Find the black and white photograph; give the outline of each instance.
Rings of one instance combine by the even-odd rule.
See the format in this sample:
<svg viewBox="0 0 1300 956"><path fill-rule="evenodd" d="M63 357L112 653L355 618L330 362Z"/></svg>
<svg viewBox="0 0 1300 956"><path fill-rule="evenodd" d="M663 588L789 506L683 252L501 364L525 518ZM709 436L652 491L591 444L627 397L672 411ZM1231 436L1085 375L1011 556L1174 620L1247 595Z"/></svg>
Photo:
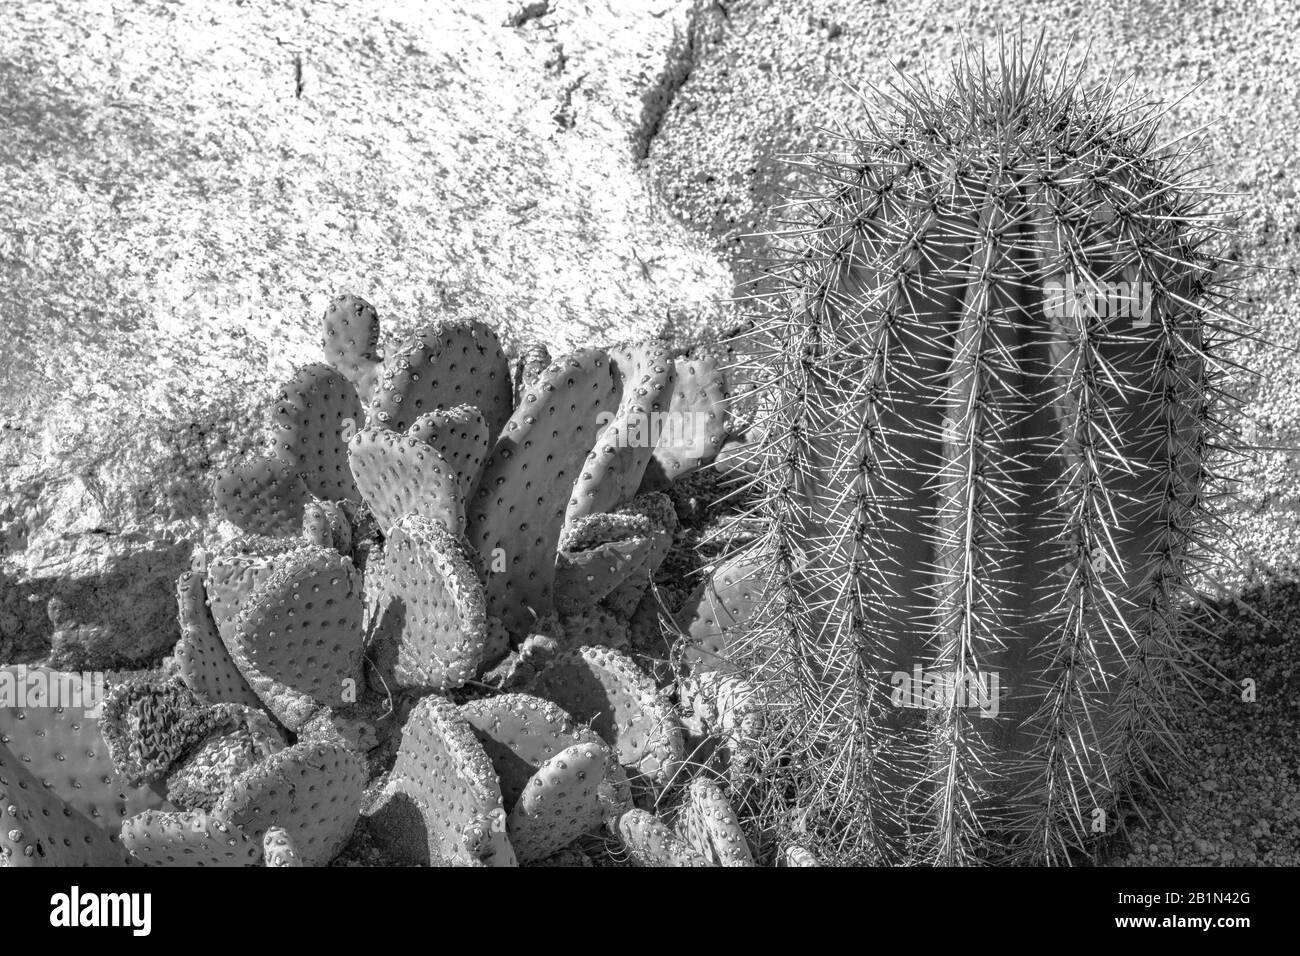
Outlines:
<svg viewBox="0 0 1300 956"><path fill-rule="evenodd" d="M149 895L199 879L205 894L266 894L246 868L319 868L310 887L421 885L420 868L849 868L875 871L877 911L891 906L889 870L928 888L1015 879L1044 894L1079 870L1105 882L1089 917L1116 937L1171 927L1231 940L1252 926L1250 874L1300 863L1300 4L1261 0L0 0L0 867L50 869L0 882L44 887L26 920L125 940L150 934Z"/></svg>

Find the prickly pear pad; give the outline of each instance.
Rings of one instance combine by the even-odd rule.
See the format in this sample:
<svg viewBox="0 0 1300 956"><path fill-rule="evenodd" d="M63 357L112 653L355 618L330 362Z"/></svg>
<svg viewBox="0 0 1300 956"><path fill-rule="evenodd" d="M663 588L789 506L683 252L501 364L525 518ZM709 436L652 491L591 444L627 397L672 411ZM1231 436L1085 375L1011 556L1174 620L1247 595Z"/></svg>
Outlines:
<svg viewBox="0 0 1300 956"><path fill-rule="evenodd" d="M467 702L459 708L460 715L469 725L489 758L498 777L505 809L513 808L529 781L545 762L569 747L598 738L575 722L570 715L554 703L528 694L509 693Z"/></svg>
<svg viewBox="0 0 1300 956"><path fill-rule="evenodd" d="M702 349L692 356L675 359L675 387L668 414L673 427L664 429L654 450L652 464L647 468L642 490L654 490L714 460L727 436L727 414L728 390L721 357Z"/></svg>
<svg viewBox="0 0 1300 956"><path fill-rule="evenodd" d="M126 854L110 837L109 832L96 825L61 799L34 776L6 744L0 743L0 867L89 866L106 867L126 865Z"/></svg>
<svg viewBox="0 0 1300 956"><path fill-rule="evenodd" d="M616 412L599 434L575 482L565 516L566 527L582 516L606 512L635 494L655 450L656 440L655 432L673 397L673 386L676 375L671 351L661 343L652 342L610 352L614 375L622 390L621 399Z"/></svg>
<svg viewBox="0 0 1300 956"><path fill-rule="evenodd" d="M392 852L423 864L447 860L457 865L515 866L516 860L505 834L505 817L499 784L491 762L468 724L460 718L456 707L444 698L429 695L414 707L403 731L400 749L386 784L367 814L374 837Z"/></svg>
<svg viewBox="0 0 1300 956"><path fill-rule="evenodd" d="M629 657L609 648L584 647L560 653L533 682L528 691L557 703L579 721L588 721L606 742L617 749L620 762L634 780L655 788L662 787L672 779L684 758L684 746L680 724L671 706L659 698L653 680L639 669Z"/></svg>
<svg viewBox="0 0 1300 956"><path fill-rule="evenodd" d="M265 833L263 839L263 862L266 867L302 867L304 864L294 845L292 838L283 827L270 827Z"/></svg>
<svg viewBox="0 0 1300 956"><path fill-rule="evenodd" d="M654 574L662 564L672 546L678 523L676 513L667 495L656 492L639 496L619 509L620 513L644 515L651 523L651 548L640 565L629 570L628 577L604 598L604 606L624 620L630 619L648 588Z"/></svg>
<svg viewBox="0 0 1300 956"><path fill-rule="evenodd" d="M298 369L278 392L271 416L271 432L275 455L288 464L299 475L310 494L320 499L332 501L356 497L356 488L347 458L346 445L350 432L361 425L362 407L354 388L343 376L328 365L313 363Z"/></svg>
<svg viewBox="0 0 1300 956"><path fill-rule="evenodd" d="M121 833L122 842L135 859L149 866L192 867L236 867L257 865L262 855L262 843L239 828L206 811L195 810L179 812L147 811L123 822Z"/></svg>
<svg viewBox="0 0 1300 956"><path fill-rule="evenodd" d="M677 624L690 638L687 660L692 662L695 670L728 669L730 665L727 643L727 631L748 621L759 612L764 584L760 576L766 563L761 559L744 553L738 553L719 564L707 578L699 584L678 612Z"/></svg>
<svg viewBox="0 0 1300 956"><path fill-rule="evenodd" d="M777 706L778 697L770 688L760 689L744 678L714 670L704 670L679 683L679 696L684 708L689 708L693 721L700 734L712 739L715 756L725 760L729 780L733 788L743 788L750 784L758 762L760 742L769 711Z"/></svg>
<svg viewBox="0 0 1300 956"><path fill-rule="evenodd" d="M344 508L337 502L314 498L305 504L302 534L304 543L334 550L343 555L348 556L352 555L353 533L351 523Z"/></svg>
<svg viewBox="0 0 1300 956"><path fill-rule="evenodd" d="M213 481L213 495L217 514L241 529L252 534L279 535L295 533L301 526L304 505L307 498L307 489L292 466L276 456L256 455L221 471Z"/></svg>
<svg viewBox="0 0 1300 956"><path fill-rule="evenodd" d="M354 387L361 402L367 405L372 400L380 369L378 349L380 327L378 314L372 305L359 297L345 294L335 298L326 309L323 319L323 351L328 363L338 370ZM357 425L363 424L358 418Z"/></svg>
<svg viewBox="0 0 1300 956"><path fill-rule="evenodd" d="M25 708L0 707L0 742L42 786L115 839L123 819L143 810L167 805L161 794L148 786L132 786L116 772L110 751L101 734L100 718L88 714L84 706L51 707L53 689L57 684L62 702L81 700L93 707L98 702L87 699L89 691L79 675L34 667L0 667L0 683L26 681Z"/></svg>
<svg viewBox="0 0 1300 956"><path fill-rule="evenodd" d="M289 729L298 729L318 706L331 706L356 700L362 685L361 661L363 652L361 577L350 560L332 551L304 546L281 557L275 570L244 603L227 646L239 670L268 709Z"/></svg>
<svg viewBox="0 0 1300 956"><path fill-rule="evenodd" d="M510 414L513 402L509 364L494 331L483 322L471 321L435 321L423 328L386 359L370 412L370 423L404 433L419 416L440 406L452 407L469 403L478 409L494 438Z"/></svg>
<svg viewBox="0 0 1300 956"><path fill-rule="evenodd" d="M669 827L656 815L640 809L633 809L622 815L617 824L617 830L621 843L631 859L637 865L647 867L686 867L711 866L710 862L675 835Z"/></svg>
<svg viewBox="0 0 1300 956"><path fill-rule="evenodd" d="M461 500L466 501L477 485L483 462L488 452L490 439L488 427L478 409L470 404L448 409L440 408L420 415L408 430L407 435L435 449L443 459L457 474Z"/></svg>
<svg viewBox="0 0 1300 956"><path fill-rule="evenodd" d="M750 849L733 808L719 785L703 776L692 781L677 820L676 830L679 837L706 859L725 867L754 867L754 863Z"/></svg>
<svg viewBox="0 0 1300 956"><path fill-rule="evenodd" d="M339 742L304 740L294 746L274 753L237 778L218 802L214 812L217 818L238 827L260 843L263 834L274 825L285 829L305 866L326 865L342 848L351 835L360 814L366 782L365 762L359 755Z"/></svg>
<svg viewBox="0 0 1300 956"><path fill-rule="evenodd" d="M433 519L409 514L397 523L387 540L381 560L373 562L368 575L372 606L373 639L379 671L388 672L399 687L423 687L442 690L461 686L474 675L484 658L488 629L482 584L467 557L468 545Z"/></svg>
<svg viewBox="0 0 1300 956"><path fill-rule="evenodd" d="M612 405L616 392L606 352L590 348L564 356L546 369L535 384L526 390L518 408L503 429L485 465L477 490L468 505L468 537L490 571L486 587L489 614L502 620L514 638L527 633L533 622L553 610L554 561L564 513L576 475L598 432L598 416Z"/></svg>
<svg viewBox="0 0 1300 956"><path fill-rule="evenodd" d="M358 432L348 445L348 457L360 492L372 510L382 530L386 533L406 514L419 514L436 520L453 533L462 533L465 527L464 505L458 472L432 447L414 438L380 427L369 427Z"/></svg>
<svg viewBox="0 0 1300 956"><path fill-rule="evenodd" d="M208 606L213 620L223 641L229 641L233 635L234 622L248 597L273 573L280 558L302 545L300 540L290 537L271 537L250 536L227 543L220 551L207 557L203 563L204 584Z"/></svg>
<svg viewBox="0 0 1300 956"><path fill-rule="evenodd" d="M269 716L259 709L232 704L221 704L214 708L222 714L212 735L178 763L167 777L167 797L177 808L186 810L199 809L211 810L235 778L271 754L285 748L286 743Z"/></svg>
<svg viewBox="0 0 1300 956"><path fill-rule="evenodd" d="M525 863L535 862L568 845L583 834L600 826L603 816L599 787L604 779L606 765L613 757L604 743L592 741L567 748L544 763L529 781L507 820L507 831L519 861Z"/></svg>
<svg viewBox="0 0 1300 956"><path fill-rule="evenodd" d="M614 512L585 515L564 527L559 540L559 551L581 551L596 548L603 544L649 535L654 526L646 515Z"/></svg>
<svg viewBox="0 0 1300 956"><path fill-rule="evenodd" d="M208 609L203 574L187 570L177 579L178 618L181 635L174 652L180 678L190 690L207 703L229 702L257 706L260 702L241 674L230 656Z"/></svg>
<svg viewBox="0 0 1300 956"><path fill-rule="evenodd" d="M112 687L103 704L100 729L116 769L128 783L136 786L162 780L171 769L218 729L222 718L218 710L202 703L179 679L161 681L139 676Z"/></svg>
<svg viewBox="0 0 1300 956"><path fill-rule="evenodd" d="M655 539L647 535L602 544L588 550L559 552L556 558L556 573L554 599L556 609L563 614L576 613L606 597L638 569L644 566L654 548Z"/></svg>

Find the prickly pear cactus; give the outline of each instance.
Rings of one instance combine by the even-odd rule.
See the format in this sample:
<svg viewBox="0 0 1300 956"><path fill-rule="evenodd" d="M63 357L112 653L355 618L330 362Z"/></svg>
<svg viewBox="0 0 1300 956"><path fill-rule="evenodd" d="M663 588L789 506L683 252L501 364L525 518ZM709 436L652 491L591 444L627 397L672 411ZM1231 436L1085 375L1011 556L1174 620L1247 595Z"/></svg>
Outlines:
<svg viewBox="0 0 1300 956"><path fill-rule="evenodd" d="M227 647L239 671L263 703L288 729L298 729L318 708L357 701L362 680L363 608L361 576L350 560L332 551L306 546L281 556L274 571L248 596L235 620Z"/></svg>
<svg viewBox="0 0 1300 956"><path fill-rule="evenodd" d="M307 490L317 498L332 501L357 497L356 488L344 449L349 429L361 418L362 408L355 389L347 379L328 365L316 363L298 369L277 395L272 416L272 441L276 456L289 464L300 477Z"/></svg>
<svg viewBox="0 0 1300 956"><path fill-rule="evenodd" d="M530 780L546 761L567 748L598 738L582 727L560 706L542 698L522 693L506 693L469 702L459 708L459 715L470 727L491 761L498 776L504 804L509 807L514 805Z"/></svg>
<svg viewBox="0 0 1300 956"><path fill-rule="evenodd" d="M678 836L668 824L654 814L641 809L632 809L622 816L617 823L617 832L621 843L630 860L636 865L647 867L704 867L712 865L709 860Z"/></svg>
<svg viewBox="0 0 1300 956"><path fill-rule="evenodd" d="M650 547L639 563L629 569L626 577L603 598L603 605L624 620L630 619L637 606L646 594L654 574L662 564L671 549L678 526L678 520L670 499L664 493L653 492L639 495L618 509L619 513L643 515L649 522Z"/></svg>
<svg viewBox="0 0 1300 956"><path fill-rule="evenodd" d="M305 865L292 836L282 827L272 827L267 829L263 837L263 862L266 867L288 867L297 868Z"/></svg>
<svg viewBox="0 0 1300 956"><path fill-rule="evenodd" d="M584 833L599 826L605 816L600 790L612 754L599 740L569 747L547 760L530 779L507 818L507 832L520 864L536 862L567 846Z"/></svg>
<svg viewBox="0 0 1300 956"><path fill-rule="evenodd" d="M461 501L467 499L476 486L483 462L487 454L492 436L480 410L472 405L463 405L451 408L438 408L424 414L415 420L407 431L407 435L433 448L456 475Z"/></svg>
<svg viewBox="0 0 1300 956"><path fill-rule="evenodd" d="M678 813L676 832L695 851L715 865L727 867L754 867L754 861L751 851L734 809L723 790L715 781L699 776L690 783L684 802Z"/></svg>
<svg viewBox="0 0 1300 956"><path fill-rule="evenodd" d="M562 535L556 561L554 599L556 609L562 613L574 613L603 599L647 563L655 547L654 527L647 516L602 513L579 517Z"/></svg>
<svg viewBox="0 0 1300 956"><path fill-rule="evenodd" d="M370 622L376 667L397 686L427 688L442 691L464 685L485 660L489 638L483 590L462 538L449 532L437 522L411 513L397 523L387 541L382 560L372 562L366 577L372 606Z"/></svg>
<svg viewBox="0 0 1300 956"><path fill-rule="evenodd" d="M1194 173L1195 156L1159 149L1158 113L1103 88L1085 89L1040 49L1011 45L999 59L969 55L955 66L950 92L910 83L813 167L818 193L801 207L806 227L776 241L779 304L738 347L750 357L746 376L765 385L758 513L770 527L754 577L767 590L747 634L727 650L794 699L789 744L773 767L836 855L953 864L1011 857L1060 862L1087 839L1100 812L1113 821L1127 782L1146 769L1151 742L1168 737L1169 692L1188 659L1186 616L1198 577L1213 563L1218 451L1234 445L1223 421L1233 402L1224 390L1225 352L1238 332L1228 284L1209 244L1217 227L1211 194ZM736 581L722 580L717 606L730 612Z"/></svg>
<svg viewBox="0 0 1300 956"><path fill-rule="evenodd" d="M261 846L263 835L274 826L286 831L303 866L322 866L335 857L350 837L361 813L366 782L366 766L360 755L339 741L306 739L266 757L236 778L215 804L213 816L240 829Z"/></svg>
<svg viewBox="0 0 1300 956"><path fill-rule="evenodd" d="M568 502L581 465L598 434L599 416L617 401L616 383L610 371L608 355L602 350L588 349L565 356L553 362L525 392L484 465L478 488L468 507L468 537L492 571L487 580L488 609L514 635L523 635L535 619L551 613L554 603L555 555Z"/></svg>
<svg viewBox="0 0 1300 956"><path fill-rule="evenodd" d="M123 866L128 859L120 845L111 840L108 832L93 823L41 783L4 744L0 744L0 867L7 868L57 866Z"/></svg>
<svg viewBox="0 0 1300 956"><path fill-rule="evenodd" d="M594 730L618 752L620 762L634 781L654 790L667 786L681 766L684 755L682 730L675 709L659 694L652 679L627 656L607 647L581 647L560 654L532 681L529 692L555 702L579 720L590 721Z"/></svg>
<svg viewBox="0 0 1300 956"><path fill-rule="evenodd" d="M621 392L621 399L617 409L607 414L608 421L599 433L575 483L565 516L566 528L581 517L608 511L635 494L656 449L656 429L661 428L659 417L669 410L676 373L670 350L660 342L613 349L610 353L611 368Z"/></svg>
<svg viewBox="0 0 1300 956"><path fill-rule="evenodd" d="M413 863L436 864L442 860L464 866L515 866L517 861L505 833L506 816L499 783L492 764L472 730L449 701L434 695L422 699L412 710L403 731L399 753L383 789L366 810L369 827L379 843L394 854Z"/></svg>
<svg viewBox="0 0 1300 956"><path fill-rule="evenodd" d="M406 514L418 514L435 520L457 535L465 530L465 518L463 488L459 471L434 448L417 438L395 432L383 427L373 426L358 431L348 444L348 457L360 491L372 509L385 535Z"/></svg>
<svg viewBox="0 0 1300 956"><path fill-rule="evenodd" d="M725 432L725 380L713 359L687 357L659 341L573 352L553 360L543 347L527 350L512 372L495 334L480 322L434 321L382 355L377 312L359 297L332 301L323 319L325 363L300 367L272 397L265 448L214 476L215 512L242 534L223 526L176 583L180 639L160 678L144 674L115 683L100 720L65 719L64 710L0 711L0 861L8 865L141 863L160 866L316 866L331 862L363 816L372 835L398 859L472 866L592 865L575 840L628 833L644 862L708 863L653 816L621 826L637 799L663 797L683 763L683 733L667 692L613 647L628 644L628 621L672 543L678 520L667 494L639 492L659 460L681 475L707 461ZM673 407L706 423L700 448L678 429L660 437L660 419ZM370 770L396 749L396 760L363 809ZM521 687L530 680L552 698L484 690ZM399 741L387 732L407 715Z"/></svg>
<svg viewBox="0 0 1300 956"><path fill-rule="evenodd" d="M496 334L486 325L477 321L435 321L423 327L385 359L370 409L370 423L401 433L407 431L420 416L439 407L450 408L468 404L478 409L490 436L497 436L512 409L512 379L509 365Z"/></svg>
<svg viewBox="0 0 1300 956"><path fill-rule="evenodd" d="M103 703L100 730L117 772L132 785L138 786L160 780L179 762L210 737L221 731L224 719L216 707L206 705L179 680L161 682L143 678L132 678L114 687Z"/></svg>
<svg viewBox="0 0 1300 956"><path fill-rule="evenodd" d="M322 347L327 362L341 373L354 387L359 400L367 406L373 399L382 365L382 357L379 352L380 324L377 311L370 303L354 295L344 294L334 298L324 313Z"/></svg>
<svg viewBox="0 0 1300 956"><path fill-rule="evenodd" d="M122 821L141 812L170 806L158 790L118 773L104 736L102 689L89 685L80 675L36 667L0 666L0 698L25 705L0 707L0 866L123 865L127 858L116 838Z"/></svg>
<svg viewBox="0 0 1300 956"><path fill-rule="evenodd" d="M134 859L147 866L172 867L233 867L256 866L260 861L263 849L258 841L238 827L208 811L200 810L178 812L150 811L136 815L124 822L121 833L122 842Z"/></svg>
<svg viewBox="0 0 1300 956"><path fill-rule="evenodd" d="M191 691L208 702L226 701L258 706L261 702L249 686L229 654L208 608L204 575L195 571L186 571L177 580L178 616L181 636L174 650L179 677Z"/></svg>
<svg viewBox="0 0 1300 956"><path fill-rule="evenodd" d="M674 360L673 391L668 410L667 427L662 429L641 484L641 491L658 490L675 480L712 462L717 456L728 434L728 407L727 358L713 349L699 348Z"/></svg>
<svg viewBox="0 0 1300 956"><path fill-rule="evenodd" d="M230 541L210 552L195 552L204 580L204 595L212 619L223 642L228 642L233 638L235 622L244 604L254 591L271 576L283 556L301 546L302 542L292 536L247 536Z"/></svg>
<svg viewBox="0 0 1300 956"><path fill-rule="evenodd" d="M124 821L121 840L136 860L152 866L255 866L264 861L264 850L271 852L266 865L323 866L336 856L352 833L361 812L366 776L363 760L352 750L333 741L303 740L292 746L272 753L234 777L211 809L199 808L181 811L148 811Z"/></svg>
<svg viewBox="0 0 1300 956"><path fill-rule="evenodd" d="M272 455L256 455L229 467L218 475L213 482L213 496L218 514L239 528L252 534L275 535L291 533L301 526L308 491L292 464Z"/></svg>
<svg viewBox="0 0 1300 956"><path fill-rule="evenodd" d="M719 563L705 579L700 582L677 613L677 626L689 637L686 656L696 671L711 670L726 670L734 666L735 649L729 644L737 639L737 630L756 617L767 592L770 581L770 560L763 553L740 552Z"/></svg>

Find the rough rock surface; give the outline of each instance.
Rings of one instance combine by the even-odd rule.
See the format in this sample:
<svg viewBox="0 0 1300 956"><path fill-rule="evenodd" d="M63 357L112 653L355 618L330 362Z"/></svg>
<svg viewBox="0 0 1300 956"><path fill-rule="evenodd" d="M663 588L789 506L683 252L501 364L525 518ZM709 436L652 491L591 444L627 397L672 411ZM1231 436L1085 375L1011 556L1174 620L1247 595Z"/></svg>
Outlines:
<svg viewBox="0 0 1300 956"><path fill-rule="evenodd" d="M554 350L664 331L700 330L715 323L731 282L724 264L654 201L639 164L681 73L691 5L683 0L591 0L343 3L228 0L200 5L96 0L35 0L6 8L0 38L0 93L6 134L0 141L0 413L0 660L31 660L54 648L53 662L75 667L135 664L157 658L176 638L171 584L209 524L211 473L259 443L269 395L299 363L318 360L318 320L331 294L352 290L378 305L389 339L436 315L473 315L494 322L508 344L538 337Z"/></svg>

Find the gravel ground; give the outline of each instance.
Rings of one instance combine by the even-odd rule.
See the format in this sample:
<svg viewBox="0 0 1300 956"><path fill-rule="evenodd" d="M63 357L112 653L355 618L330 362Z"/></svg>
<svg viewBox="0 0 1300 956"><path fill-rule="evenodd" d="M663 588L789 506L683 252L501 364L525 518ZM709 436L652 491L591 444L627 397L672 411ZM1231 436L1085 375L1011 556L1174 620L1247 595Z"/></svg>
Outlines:
<svg viewBox="0 0 1300 956"><path fill-rule="evenodd" d="M1205 690L1203 703L1191 702L1184 709L1179 741L1186 761L1166 753L1159 761L1167 775L1168 790L1155 800L1143 800L1139 808L1148 820L1136 822L1105 858L1108 865L1293 866L1300 862L1300 769L1297 765L1296 744L1300 721L1295 702L1300 696L1300 589L1294 583L1253 590L1225 608L1208 662L1236 682L1230 688L1222 682ZM1244 701L1240 681L1254 680L1255 701Z"/></svg>
<svg viewBox="0 0 1300 956"><path fill-rule="evenodd" d="M1116 865L1300 864L1300 792L1297 788L1295 681L1300 654L1296 562L1300 546L1300 357L1300 212L1295 191L1300 181L1299 51L1300 7L1284 1L1168 4L1139 0L993 2L948 0L865 3L851 0L701 0L695 67L669 110L648 159L657 190L680 217L712 240L742 284L756 273L750 258L763 255L762 231L779 215L780 195L800 185L798 173L775 157L820 148L826 128L852 127L864 108L856 90L887 83L895 67L943 78L963 36L987 41L1022 24L1031 37L1042 28L1058 53L1071 41L1088 78L1130 78L1140 98L1182 96L1165 120L1171 138L1204 128L1204 146L1212 177L1233 193L1241 239L1234 248L1244 262L1263 267L1242 288L1246 312L1274 347L1252 349L1243 359L1259 376L1239 386L1252 399L1242 427L1245 441L1258 447L1255 461L1241 470L1241 503L1231 516L1237 572L1220 580L1230 619L1216 624L1210 660L1223 675L1184 708L1179 741L1186 765L1168 753L1159 758L1169 786L1108 849L1101 861ZM1239 682L1250 677L1259 686L1257 703L1242 703ZM1278 622L1266 627L1238 603Z"/></svg>

